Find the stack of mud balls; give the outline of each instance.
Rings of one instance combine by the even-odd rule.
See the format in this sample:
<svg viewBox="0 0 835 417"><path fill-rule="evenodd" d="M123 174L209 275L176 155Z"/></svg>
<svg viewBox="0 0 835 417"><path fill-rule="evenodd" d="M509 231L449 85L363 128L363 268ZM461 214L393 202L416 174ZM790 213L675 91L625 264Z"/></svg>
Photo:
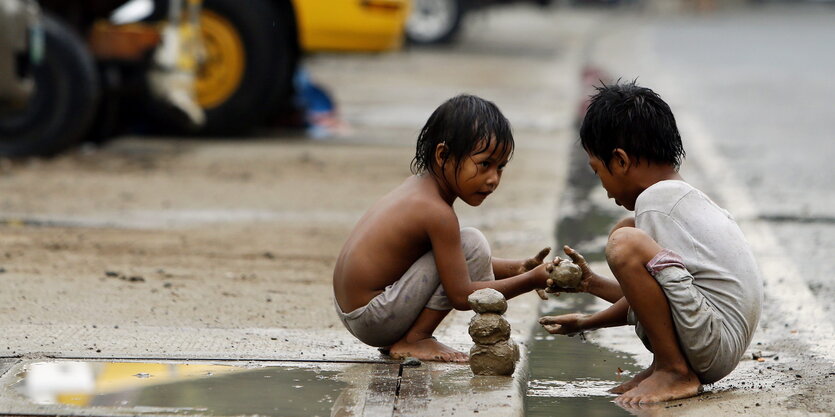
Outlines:
<svg viewBox="0 0 835 417"><path fill-rule="evenodd" d="M512 375L515 369L515 365L519 358L519 348L510 337L510 324L502 315L507 309L507 302L503 295L498 291L489 288L475 291L468 298L468 303L476 314L470 321L469 333L475 344L470 351L470 367L475 375L495 375L508 376Z"/></svg>

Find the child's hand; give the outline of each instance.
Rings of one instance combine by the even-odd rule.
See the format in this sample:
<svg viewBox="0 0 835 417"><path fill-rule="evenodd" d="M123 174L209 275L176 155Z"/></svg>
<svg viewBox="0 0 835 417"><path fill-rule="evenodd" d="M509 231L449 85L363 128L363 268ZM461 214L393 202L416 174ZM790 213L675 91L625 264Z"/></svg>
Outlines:
<svg viewBox="0 0 835 417"><path fill-rule="evenodd" d="M556 316L545 316L540 318L539 322L549 333L554 334L566 335L571 337L584 330L583 321L587 316L583 314L575 313L571 314L568 314Z"/></svg>
<svg viewBox="0 0 835 417"><path fill-rule="evenodd" d="M551 249L550 247L544 247L536 256L527 259L523 261L520 269L519 274L532 270L543 263L546 256L550 253ZM543 289L536 289L537 294L543 301L548 299L547 295Z"/></svg>
<svg viewBox="0 0 835 417"><path fill-rule="evenodd" d="M547 283L550 277L551 272L554 267L552 263L545 263L541 262L533 269L537 276L538 286L547 287ZM542 288L536 288L535 290L538 296L543 300L548 300L546 289ZM537 257L540 255L545 256L551 248L546 248L541 251Z"/></svg>
<svg viewBox="0 0 835 417"><path fill-rule="evenodd" d="M550 253L551 249L550 247L544 247L536 256L527 259L523 261L519 274L532 270L543 263L546 256Z"/></svg>
<svg viewBox="0 0 835 417"><path fill-rule="evenodd" d="M541 263L537 266L531 271L535 276L536 287L544 289L547 285L547 282L550 277L550 274L553 269L553 265L548 262L544 263Z"/></svg>
<svg viewBox="0 0 835 417"><path fill-rule="evenodd" d="M564 246L564 251L578 267L580 267L582 274L581 280L579 284L576 288L560 288L556 291L552 291L549 287L548 292L557 292L555 293L564 292L570 293L583 292L588 292L588 288L594 274L591 270L585 258L577 251L567 245ZM558 265L561 260L558 256L553 261L553 265Z"/></svg>

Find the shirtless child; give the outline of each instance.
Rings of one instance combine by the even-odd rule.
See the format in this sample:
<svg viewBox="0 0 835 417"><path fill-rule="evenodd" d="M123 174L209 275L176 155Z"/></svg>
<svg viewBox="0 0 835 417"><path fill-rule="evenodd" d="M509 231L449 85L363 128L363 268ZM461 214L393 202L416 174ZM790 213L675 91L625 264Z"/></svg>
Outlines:
<svg viewBox="0 0 835 417"><path fill-rule="evenodd" d="M726 376L735 368L750 342L761 313L763 285L755 259L741 231L729 213L682 179L678 170L684 151L672 112L667 104L651 90L631 83L603 85L592 99L580 131L581 143L588 155L589 164L611 199L636 215L618 223L611 232L605 250L606 260L617 281L593 273L581 255L569 247L564 249L584 271L579 291L588 292L614 304L607 309L590 315L572 314L541 318L540 323L552 334L571 334L584 330L634 323L638 335L654 357L649 368L613 390L620 404L659 402L697 395L701 384L712 383Z"/></svg>
<svg viewBox="0 0 835 417"><path fill-rule="evenodd" d="M333 279L336 311L344 325L353 335L366 344L387 349L394 359L409 356L424 360L467 362L467 355L442 344L433 337L434 331L451 309L470 310L466 298L477 289L490 288L498 290L508 299L534 289L545 288L551 264L542 264L549 249L544 249L535 257L523 260L493 259L486 239L478 229L461 228L452 204L459 199L472 206L478 206L497 189L504 169L513 152L514 142L509 123L493 103L474 96L461 95L447 101L437 108L419 134L412 170L414 174L372 206L357 223L341 250L334 270Z"/></svg>

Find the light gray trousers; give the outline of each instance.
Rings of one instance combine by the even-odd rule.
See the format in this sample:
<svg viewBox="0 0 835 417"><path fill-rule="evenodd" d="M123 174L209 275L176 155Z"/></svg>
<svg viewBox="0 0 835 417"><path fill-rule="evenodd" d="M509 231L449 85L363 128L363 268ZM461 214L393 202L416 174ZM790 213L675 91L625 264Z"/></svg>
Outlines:
<svg viewBox="0 0 835 417"><path fill-rule="evenodd" d="M694 278L686 269L680 256L669 250L665 249L655 256L646 266L647 270L657 281L666 296L681 348L691 367L703 384L716 382L731 372L739 362L739 358L729 341L733 339L723 324L722 318L694 283ZM636 313L630 307L627 314L627 323L635 325L635 331L649 351L653 350L643 325L638 321Z"/></svg>
<svg viewBox="0 0 835 417"><path fill-rule="evenodd" d="M343 313L334 299L334 303L338 316L349 332L366 344L377 347L388 347L402 338L410 328L424 308L436 310L451 310L452 307L441 284L433 253L430 251L421 257L396 281L387 287L366 305L348 313ZM496 279L493 272L490 247L484 235L478 229L467 227L460 230L462 246L468 269L470 279L474 281L487 281Z"/></svg>

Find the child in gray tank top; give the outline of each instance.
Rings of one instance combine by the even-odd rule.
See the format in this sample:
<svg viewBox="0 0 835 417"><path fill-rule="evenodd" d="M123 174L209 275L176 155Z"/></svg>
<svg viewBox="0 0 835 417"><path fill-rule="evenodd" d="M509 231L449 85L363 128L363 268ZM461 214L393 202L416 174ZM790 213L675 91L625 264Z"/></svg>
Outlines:
<svg viewBox="0 0 835 417"><path fill-rule="evenodd" d="M715 382L732 372L750 342L761 313L763 284L754 256L740 229L729 213L682 179L677 170L685 154L672 112L667 104L651 90L631 82L601 86L592 100L580 131L581 142L589 157L589 164L614 202L636 213L635 217L622 220L611 231L606 247L606 258L616 281L593 273L581 254L566 246L565 251L583 270L583 279L577 291L588 292L613 303L608 309L590 315L572 314L541 318L540 323L552 334L571 334L584 330L618 325L633 324L639 337L654 356L649 368L612 390L620 404L650 403L689 397L700 393L701 384Z"/></svg>

